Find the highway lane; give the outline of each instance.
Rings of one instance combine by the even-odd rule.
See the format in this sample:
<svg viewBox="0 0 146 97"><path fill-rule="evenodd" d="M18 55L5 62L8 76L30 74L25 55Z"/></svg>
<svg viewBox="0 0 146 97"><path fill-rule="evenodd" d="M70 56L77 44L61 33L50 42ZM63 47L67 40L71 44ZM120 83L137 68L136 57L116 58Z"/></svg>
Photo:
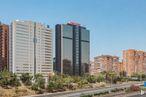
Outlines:
<svg viewBox="0 0 146 97"><path fill-rule="evenodd" d="M29 96L24 96L27 97L80 97L80 95L86 95L91 94L98 93L106 91L110 91L117 88L126 88L131 86L131 84L129 83L125 84L112 85L111 87L96 88L84 89L72 91L68 91L56 93L51 93L39 95ZM140 85L143 84L139 82L137 83L134 84Z"/></svg>
<svg viewBox="0 0 146 97"><path fill-rule="evenodd" d="M138 94L137 95L129 96L127 97L146 97L146 94L142 95Z"/></svg>

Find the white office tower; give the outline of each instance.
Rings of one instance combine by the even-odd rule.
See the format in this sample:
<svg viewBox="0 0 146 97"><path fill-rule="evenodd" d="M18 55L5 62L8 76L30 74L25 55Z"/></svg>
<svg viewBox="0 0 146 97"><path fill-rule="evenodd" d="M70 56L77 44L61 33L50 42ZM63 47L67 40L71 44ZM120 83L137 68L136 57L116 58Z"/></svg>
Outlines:
<svg viewBox="0 0 146 97"><path fill-rule="evenodd" d="M9 57L9 70L19 75L19 74L24 73L29 73L33 75L39 73L43 75L44 76L48 76L48 74L53 72L53 67L52 48L52 30L48 27L39 23L34 22L30 21L21 21L17 20L13 22L12 21L10 35L10 41L9 39L10 44Z"/></svg>

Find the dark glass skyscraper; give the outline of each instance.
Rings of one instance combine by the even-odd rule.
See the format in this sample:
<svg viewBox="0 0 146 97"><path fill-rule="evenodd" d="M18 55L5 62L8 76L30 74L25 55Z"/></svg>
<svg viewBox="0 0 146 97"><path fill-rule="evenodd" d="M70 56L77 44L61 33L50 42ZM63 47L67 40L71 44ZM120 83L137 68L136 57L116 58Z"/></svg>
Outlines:
<svg viewBox="0 0 146 97"><path fill-rule="evenodd" d="M80 26L80 24L72 22L71 22L67 24L57 24L56 27L56 60L55 65L54 67L55 71L66 74L75 75L82 75L86 73L88 73L89 64L90 48L90 37L89 30L88 30L84 27Z"/></svg>

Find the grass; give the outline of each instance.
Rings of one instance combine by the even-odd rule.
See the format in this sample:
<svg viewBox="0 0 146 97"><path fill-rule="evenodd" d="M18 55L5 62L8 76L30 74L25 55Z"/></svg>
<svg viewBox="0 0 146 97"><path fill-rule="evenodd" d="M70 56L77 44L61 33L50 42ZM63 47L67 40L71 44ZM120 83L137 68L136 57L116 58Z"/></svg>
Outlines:
<svg viewBox="0 0 146 97"><path fill-rule="evenodd" d="M18 97L23 96L36 94L34 93L36 92L30 89L25 86L20 86L18 87L7 89L3 89L5 88L0 87L0 97Z"/></svg>

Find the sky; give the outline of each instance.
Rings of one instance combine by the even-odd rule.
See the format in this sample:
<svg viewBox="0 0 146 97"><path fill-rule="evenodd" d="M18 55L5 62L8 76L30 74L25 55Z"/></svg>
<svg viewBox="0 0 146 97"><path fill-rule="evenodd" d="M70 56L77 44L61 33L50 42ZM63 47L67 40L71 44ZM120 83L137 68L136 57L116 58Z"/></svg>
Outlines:
<svg viewBox="0 0 146 97"><path fill-rule="evenodd" d="M0 21L4 23L10 24L13 21L18 19L21 20L30 20L43 23L43 24L50 25L50 26L54 31L56 23L57 24L63 24L72 21L79 23L83 26L90 30L90 57L92 60L95 56L104 55L112 55L122 57L122 51L128 49L133 49L142 50L146 51L146 0L0 0ZM53 31L54 36L55 32Z"/></svg>

